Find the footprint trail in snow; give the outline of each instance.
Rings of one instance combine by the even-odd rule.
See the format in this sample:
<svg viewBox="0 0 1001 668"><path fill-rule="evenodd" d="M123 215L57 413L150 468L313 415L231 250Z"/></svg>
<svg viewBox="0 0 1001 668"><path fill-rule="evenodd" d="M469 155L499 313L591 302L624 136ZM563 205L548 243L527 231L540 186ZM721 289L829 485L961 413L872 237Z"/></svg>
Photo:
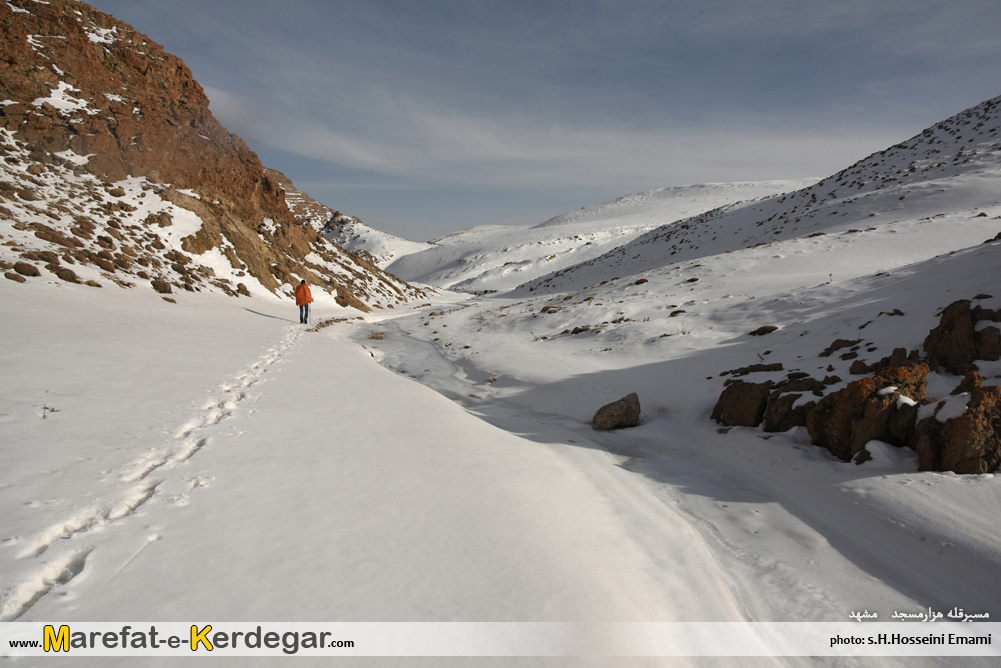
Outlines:
<svg viewBox="0 0 1001 668"><path fill-rule="evenodd" d="M222 422L239 417L237 412L247 400L258 398L249 391L264 381L286 354L295 348L304 330L298 327L289 327L280 341L235 377L220 384L211 394L209 399L163 443L119 467L112 478L103 481L110 486L99 490L97 496L79 500L74 504L72 513L59 522L40 529L26 541L16 558L29 567L0 586L0 623L17 620L54 588L66 586L85 569L87 561L99 554L101 541L113 535L110 531L126 522L144 506L156 501L181 507L189 504L188 493L207 484L206 478L184 475L182 467L204 448L211 446L215 430ZM163 488L180 486L185 492L169 494ZM136 556L138 552L115 570L116 575ZM154 534L143 547L162 537Z"/></svg>

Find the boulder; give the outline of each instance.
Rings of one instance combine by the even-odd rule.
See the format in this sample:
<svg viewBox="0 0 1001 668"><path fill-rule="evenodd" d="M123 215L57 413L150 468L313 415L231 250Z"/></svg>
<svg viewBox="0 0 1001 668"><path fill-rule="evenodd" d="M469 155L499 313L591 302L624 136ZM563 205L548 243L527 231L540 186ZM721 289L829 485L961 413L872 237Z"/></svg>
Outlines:
<svg viewBox="0 0 1001 668"><path fill-rule="evenodd" d="M935 371L943 368L953 374L960 375L976 370L973 361L976 357L976 346L974 326L969 300L960 300L949 305L942 313L939 324L930 331L923 344L930 368Z"/></svg>
<svg viewBox="0 0 1001 668"><path fill-rule="evenodd" d="M851 382L847 387L823 398L807 416L807 427L814 444L825 447L842 460L849 461L871 440L876 439L900 445L905 444L891 433L890 424L895 412L909 406L911 402L900 401L902 396L915 402L925 398L928 366L911 362L911 366L883 370L875 376ZM894 431L899 433L904 430L898 426Z"/></svg>
<svg viewBox="0 0 1001 668"><path fill-rule="evenodd" d="M821 357L828 357L836 351L840 349L857 345L858 341L842 339L837 339L827 348L818 355Z"/></svg>
<svg viewBox="0 0 1001 668"><path fill-rule="evenodd" d="M783 432L798 426L806 426L806 418L809 412L816 406L817 400L823 397L824 383L815 379L794 374L799 376L775 385L769 396L765 412L763 417L764 421L763 428L765 432ZM818 399L805 402L798 406L794 406L802 396L804 392L810 392Z"/></svg>
<svg viewBox="0 0 1001 668"><path fill-rule="evenodd" d="M40 276L39 270L33 264L21 261L14 264L14 271L23 276L34 277Z"/></svg>
<svg viewBox="0 0 1001 668"><path fill-rule="evenodd" d="M976 353L976 359L991 361L996 361L1001 359L1001 330L997 327L989 326L976 331L974 341Z"/></svg>
<svg viewBox="0 0 1001 668"><path fill-rule="evenodd" d="M596 412L592 420L593 427L598 430L610 430L635 426L639 423L639 418L641 410L637 393L632 393L624 397L602 407Z"/></svg>
<svg viewBox="0 0 1001 668"><path fill-rule="evenodd" d="M747 426L754 427L761 424L772 388L772 383L749 383L742 381L735 381L728 385L723 391L712 412L712 419L725 426Z"/></svg>
<svg viewBox="0 0 1001 668"><path fill-rule="evenodd" d="M971 389L965 413L957 417L941 420L938 416L946 402L940 402L933 416L921 420L915 427L915 446L918 456L919 471L950 471L960 474L994 473L1001 461L1001 387L996 386L980 387Z"/></svg>

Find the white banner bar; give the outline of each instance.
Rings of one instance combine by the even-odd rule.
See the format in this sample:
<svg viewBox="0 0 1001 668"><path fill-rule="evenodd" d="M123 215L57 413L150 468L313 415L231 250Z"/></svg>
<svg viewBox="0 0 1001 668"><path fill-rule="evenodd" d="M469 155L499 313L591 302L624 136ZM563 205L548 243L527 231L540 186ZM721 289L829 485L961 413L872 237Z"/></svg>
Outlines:
<svg viewBox="0 0 1001 668"><path fill-rule="evenodd" d="M269 622L204 622L192 623L110 622L22 623L0 623L0 656L527 656L1001 656L1001 623L914 622L610 623L445 622L339 622L291 623Z"/></svg>

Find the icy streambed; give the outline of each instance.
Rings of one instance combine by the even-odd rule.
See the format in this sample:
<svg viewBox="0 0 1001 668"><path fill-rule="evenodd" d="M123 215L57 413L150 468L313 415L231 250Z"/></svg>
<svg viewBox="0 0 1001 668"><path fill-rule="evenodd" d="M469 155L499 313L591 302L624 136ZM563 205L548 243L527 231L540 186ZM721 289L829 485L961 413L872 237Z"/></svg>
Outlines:
<svg viewBox="0 0 1001 668"><path fill-rule="evenodd" d="M947 511L932 507L944 500L959 513L963 507L1001 504L995 476L959 476L917 473L912 452L873 443L874 459L864 472L809 444L806 432L795 431L766 440L754 431L736 430L722 438L701 416L651 406L639 428L611 433L595 432L585 421L565 413L544 411L553 405L529 399L547 390L504 376L488 384L489 375L464 357L448 360L434 344L407 333L407 320L386 320L351 335L385 367L432 388L496 427L544 444L574 460L582 450L603 455L590 458L588 475L601 475L600 467L632 473L627 484L645 490L659 500L661 512L679 517L704 542L732 581L750 618L760 621L845 621L854 610L878 611L888 622L894 612L955 605L1001 617L994 575L1001 559L994 540L976 530L978 522L949 523ZM697 373L698 359L692 358L690 373Z"/></svg>

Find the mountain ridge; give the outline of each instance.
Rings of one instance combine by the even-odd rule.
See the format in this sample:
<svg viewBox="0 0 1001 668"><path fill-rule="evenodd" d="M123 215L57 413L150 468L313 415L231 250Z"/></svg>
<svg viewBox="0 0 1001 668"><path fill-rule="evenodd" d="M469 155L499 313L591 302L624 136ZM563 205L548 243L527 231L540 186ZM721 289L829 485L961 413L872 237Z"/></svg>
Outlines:
<svg viewBox="0 0 1001 668"><path fill-rule="evenodd" d="M18 282L40 276L43 269L60 281L133 287L144 282L162 294L208 289L233 296L258 292L289 296L299 280L307 280L340 304L364 311L424 297L424 292L384 272L364 258L348 253L322 236L315 225L299 221L286 202L286 192L299 193L290 184L265 171L258 158L239 137L228 132L208 110L208 99L183 62L131 27L78 1L59 0L43 3L17 0L0 4L0 51L6 65L0 85L0 152L0 215L5 223L0 265L8 279Z"/></svg>

